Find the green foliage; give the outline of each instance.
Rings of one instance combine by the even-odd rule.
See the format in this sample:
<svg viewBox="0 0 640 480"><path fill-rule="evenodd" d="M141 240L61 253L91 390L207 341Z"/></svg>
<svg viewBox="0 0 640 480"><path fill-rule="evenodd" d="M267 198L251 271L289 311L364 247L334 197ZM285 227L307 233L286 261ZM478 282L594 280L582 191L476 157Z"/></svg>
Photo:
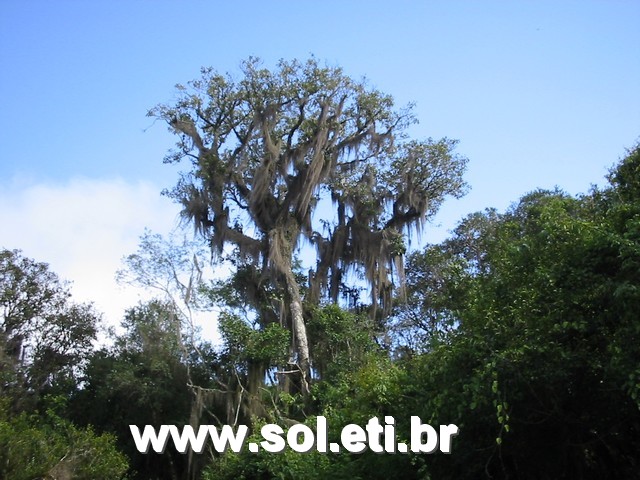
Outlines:
<svg viewBox="0 0 640 480"><path fill-rule="evenodd" d="M22 414L15 416L10 415L6 400L0 403L0 478L7 480L31 480L35 478L63 478L71 480L116 480L123 479L128 467L126 457L116 449L114 437L108 434L96 435L91 428L80 429L50 410L43 416Z"/></svg>
<svg viewBox="0 0 640 480"><path fill-rule="evenodd" d="M42 394L49 392L67 392L75 387L79 367L84 362L91 351L96 334L96 326L99 316L90 305L73 303L70 299L69 286L50 271L48 265L25 257L19 251L0 250L0 377L4 380L0 385L0 391L13 397L16 408L33 408Z"/></svg>
<svg viewBox="0 0 640 480"><path fill-rule="evenodd" d="M205 472L203 480L244 479L322 479L327 478L346 479L378 479L397 478L402 471L402 478L416 478L407 473L410 462L410 456L381 455L368 452L358 455L347 454L319 453L314 449L310 452L302 454L287 448L284 452L277 454L261 451L256 454L245 451L238 453L227 452L214 460ZM386 357L379 352L369 354L359 362L359 366L335 375L330 380L313 384L312 395L321 410L317 413L326 417L329 431L328 442L339 442L341 428L350 423L364 425L372 416L377 415L382 418L386 415L399 413L394 408L402 393L402 386L406 375ZM257 421L253 426L254 434L246 441L261 442L259 433L264 421ZM317 417L313 414L302 422L315 431ZM286 432L291 423L281 425ZM405 430L401 438L406 439L408 435Z"/></svg>
<svg viewBox="0 0 640 480"><path fill-rule="evenodd" d="M638 217L629 213L637 208L638 198L619 194L615 187L575 199L558 192L535 192L524 197L503 216L490 212L470 216L459 227L454 238L428 251L424 295L440 291L427 281L428 272L441 271L442 266L463 265L464 277L445 275L443 293L454 292L463 285L464 295L448 295L437 300L440 311L453 318L456 328L448 332L440 343L406 363L414 374L404 389L405 395L415 389L419 401L408 400L405 408L437 423L456 422L461 432L450 460L434 456L425 468L438 478L476 478L482 472L502 478L536 475L545 478L629 478L634 474L640 428L640 418L637 400L638 319L640 275L637 268L640 252L638 237L632 237ZM628 171L636 153L620 164ZM436 263L429 265L428 258L436 258Z"/></svg>
<svg viewBox="0 0 640 480"><path fill-rule="evenodd" d="M335 305L331 304L324 306L311 308L307 322L307 329L309 336L314 369L319 380L333 378L343 372L359 368L368 353L376 348L373 338L374 334L370 319L364 315L356 315Z"/></svg>
<svg viewBox="0 0 640 480"><path fill-rule="evenodd" d="M219 317L218 322L220 332L224 343L226 355L238 362L257 362L266 366L274 366L286 364L291 334L286 329L275 323L269 324L263 329L258 330L253 328L238 316L223 312Z"/></svg>
<svg viewBox="0 0 640 480"><path fill-rule="evenodd" d="M397 355L429 351L445 340L457 325L458 319L454 308L467 296L468 277L467 272L471 264L469 260L452 255L446 245L433 245L422 251L412 253L407 260L406 272L407 282L405 298L398 298L394 314L389 323L389 329L394 339L394 350Z"/></svg>
<svg viewBox="0 0 640 480"><path fill-rule="evenodd" d="M302 478L312 480L319 480L327 478L350 478L340 476L335 467L328 456L314 451L303 454L287 449L283 452L276 454L267 452L263 450L254 455L246 449L239 453L228 452L214 460L203 473L202 480L225 480L262 479L295 480ZM257 422L254 427L256 432L248 438L247 442L259 442L263 440L259 434L260 429L265 422ZM314 430L315 424L308 422L309 426Z"/></svg>
<svg viewBox="0 0 640 480"><path fill-rule="evenodd" d="M637 213L640 208L638 201L640 198L640 145L636 145L633 149L629 150L627 155L610 173L608 178L613 188L612 190L615 194L621 200L621 204L633 208Z"/></svg>
<svg viewBox="0 0 640 480"><path fill-rule="evenodd" d="M210 387L217 358L205 344L196 345L198 353L186 349L181 342L182 332L172 304L158 301L151 301L132 308L126 313L123 325L127 330L115 340L113 348L96 351L86 367L83 388L75 393L71 401L72 420L81 425L93 425L99 432L108 432L116 436L119 448L130 458L132 477L141 479L154 478L175 478L188 470L188 457L169 447L163 455L151 453L142 455L137 451L128 425L152 425L173 424L181 426L189 423L192 414L194 392L188 387L193 383L205 388ZM210 416L203 416L202 421L211 421Z"/></svg>
<svg viewBox="0 0 640 480"><path fill-rule="evenodd" d="M293 454L223 455L209 472L209 478L317 478L325 475L337 478L552 478L567 479L634 478L640 434L640 372L638 368L640 323L636 313L640 308L640 199L633 186L637 183L634 173L640 160L637 148L611 173L612 187L573 199L560 191L537 191L525 196L503 215L492 210L467 216L450 239L411 256L407 270L407 304L398 308L394 333L411 333L397 338L399 346L394 362L374 349L350 362L339 362L356 332L357 322L345 320L351 315L332 306L314 310L307 320L314 356L334 361L311 390L318 413L327 417L331 439L348 423L364 424L372 415L393 415L397 421L396 437L406 441L409 433L408 415L419 415L423 421L435 425L453 423L460 428L451 455L331 455L322 456Z"/></svg>
<svg viewBox="0 0 640 480"><path fill-rule="evenodd" d="M158 107L151 114L167 121L180 140L168 161L190 158L193 167L170 194L183 205L185 215L235 270L228 279L203 287L199 245L186 242L179 246L147 232L137 253L127 257L120 279L159 290L163 297L131 308L123 319L124 334L114 337L112 346L91 352L98 317L89 306L71 303L68 286L43 264L23 257L19 251L0 250L0 478L9 480L60 479L197 479L458 479L497 478L612 479L637 477L640 439L640 147L636 147L609 174L610 187L573 198L559 190L531 192L503 213L491 209L466 216L448 240L412 254L403 266L407 234L425 224L447 195L461 196L466 160L454 154L455 140L411 142L403 132L414 120L409 110L393 110L393 99L311 59L308 63L282 62L271 72L252 59L244 64L240 82L205 68L202 78L183 88L175 105ZM330 442L339 442L341 428L352 423L364 426L372 416L394 416L396 441L409 442L411 415L434 426L454 423L460 428L451 455L311 453L230 452L183 456L170 446L163 454L138 454L128 425L251 424L251 441L260 442L259 429L268 421L286 428L301 422L314 429L319 415L326 417ZM193 310L210 303L221 307L218 319L223 344L217 350L184 331ZM372 284L372 304L367 316L338 307L337 299L358 289L349 284L356 276ZM296 248L303 239L316 249L316 264L305 274L296 261ZM381 329L394 285L406 274L406 290L394 298L394 312L387 331ZM336 208L327 219L316 208L325 193ZM394 348L379 348L376 337Z"/></svg>

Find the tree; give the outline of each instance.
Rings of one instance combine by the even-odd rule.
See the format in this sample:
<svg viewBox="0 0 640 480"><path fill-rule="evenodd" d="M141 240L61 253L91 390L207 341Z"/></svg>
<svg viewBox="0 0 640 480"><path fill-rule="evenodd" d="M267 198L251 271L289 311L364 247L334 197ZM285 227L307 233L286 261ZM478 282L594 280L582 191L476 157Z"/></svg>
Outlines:
<svg viewBox="0 0 640 480"><path fill-rule="evenodd" d="M115 273L118 283L146 289L155 295L160 304L164 303L166 312L170 314L174 320L176 337L185 357L189 356L191 351L197 351L199 329L194 322L194 313L203 311L209 305L209 301L203 293L205 289L204 264L202 258L204 254L203 246L197 242L184 239L179 240L173 234L166 238L159 234L153 234L146 229L140 240L138 251L122 259L124 266Z"/></svg>
<svg viewBox="0 0 640 480"><path fill-rule="evenodd" d="M370 284L372 311L390 309L394 273L403 278L402 257L406 249L404 235L420 229L448 195L460 197L466 188L462 176L467 160L452 152L457 142L449 139L418 141L408 139L407 127L416 121L410 107L396 111L392 97L346 76L340 68L324 67L313 57L305 63L281 61L273 71L261 68L258 60L252 58L242 64L243 79L237 81L210 68L202 68L202 78L178 87L180 98L172 105L161 105L151 110L148 115L164 120L179 137L178 145L164 160L170 163L191 160L191 171L182 174L176 186L167 193L182 205L184 218L193 223L197 231L209 240L215 253L222 254L227 244L235 247L242 266L256 272L254 293L271 287L281 299L280 316L293 334L292 364L301 371L303 390L308 390L311 362L303 302L314 305L324 298L335 302L348 279L344 272L359 271ZM310 267L305 295L294 273L295 252L305 240L316 249L316 263Z"/></svg>
<svg viewBox="0 0 640 480"><path fill-rule="evenodd" d="M55 273L50 271L48 265L25 257L17 250L1 250L0 255L0 365L3 381L0 390L14 393L16 401L25 400L27 395L37 399L45 390L75 382L78 370L91 351L99 316L90 305L71 302L68 285L60 280Z"/></svg>
<svg viewBox="0 0 640 480"><path fill-rule="evenodd" d="M638 224L640 201L637 173L640 157L637 147L610 175L611 187L575 198L558 191L536 191L524 196L504 214L488 211L468 216L457 228L452 238L413 257L413 306L428 315L433 310L453 326L423 353L407 360L412 373L400 402L400 409L428 418L434 423L455 423L461 430L454 455L449 458L435 457L424 466L434 477L477 478L485 474L492 478L630 478L635 475L640 434L638 355L640 293L640 238ZM434 283L433 271L441 280Z"/></svg>
<svg viewBox="0 0 640 480"><path fill-rule="evenodd" d="M118 448L130 457L132 478L194 479L204 459L200 456L182 454L169 447L164 454L139 454L129 430L129 425L152 425L173 424L181 427L191 424L196 430L203 416L209 424L215 417L203 414L191 387L194 383L205 388L212 386L211 371L217 360L209 345L200 342L194 349L185 350L183 335L173 302L152 300L128 309L122 322L125 332L114 339L114 345L95 352L91 357L85 372L83 387L74 394L71 404L74 421L81 425L93 425L98 431L116 435Z"/></svg>

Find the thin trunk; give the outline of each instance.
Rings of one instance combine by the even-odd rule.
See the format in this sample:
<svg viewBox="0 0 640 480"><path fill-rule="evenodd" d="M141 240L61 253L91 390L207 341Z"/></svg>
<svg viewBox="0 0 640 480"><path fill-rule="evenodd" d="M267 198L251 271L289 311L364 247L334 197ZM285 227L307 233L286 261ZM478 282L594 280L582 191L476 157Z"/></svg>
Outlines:
<svg viewBox="0 0 640 480"><path fill-rule="evenodd" d="M302 303L298 285L293 274L290 269L286 276L287 286L288 293L290 297L290 308L295 347L298 355L298 365L301 371L301 385L302 391L305 395L309 393L310 363L310 358L307 334L303 316Z"/></svg>

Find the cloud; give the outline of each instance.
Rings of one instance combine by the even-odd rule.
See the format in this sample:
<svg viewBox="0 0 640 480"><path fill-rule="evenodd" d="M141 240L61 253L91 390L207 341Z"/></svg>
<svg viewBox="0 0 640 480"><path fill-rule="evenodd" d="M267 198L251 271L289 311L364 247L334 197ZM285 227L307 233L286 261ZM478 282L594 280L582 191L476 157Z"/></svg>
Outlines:
<svg viewBox="0 0 640 480"><path fill-rule="evenodd" d="M122 266L122 257L136 251L140 236L146 227L156 233L165 235L177 226L178 207L165 197L159 196L160 188L148 182L131 183L120 179L99 179L75 178L63 183L50 183L28 184L16 182L9 186L0 185L0 224L2 228L0 248L19 249L29 258L48 263L52 271L71 283L74 300L94 303L109 325L118 325L125 309L137 303L143 293L135 289L118 286L114 278L115 271Z"/></svg>

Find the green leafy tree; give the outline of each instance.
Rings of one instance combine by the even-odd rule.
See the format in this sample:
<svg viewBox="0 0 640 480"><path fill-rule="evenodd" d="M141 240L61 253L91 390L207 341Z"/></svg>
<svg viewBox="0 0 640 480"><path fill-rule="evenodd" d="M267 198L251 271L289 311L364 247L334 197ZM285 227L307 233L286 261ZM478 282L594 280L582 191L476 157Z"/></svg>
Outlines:
<svg viewBox="0 0 640 480"><path fill-rule="evenodd" d="M114 437L108 434L100 435L95 434L92 429L80 429L51 410L42 415L21 413L13 416L3 398L0 402L0 478L7 480L32 480L36 478L80 480L123 480L128 467L126 457L116 449Z"/></svg>
<svg viewBox="0 0 640 480"><path fill-rule="evenodd" d="M365 315L360 314L361 319L354 313L341 308L334 304L324 306L311 309L307 323L311 345L311 352L314 358L314 373L318 380L325 380L330 382L339 375L344 372L357 370L366 360L371 352L377 352L379 348L374 341L374 331L372 323Z"/></svg>
<svg viewBox="0 0 640 480"><path fill-rule="evenodd" d="M226 245L235 246L241 265L255 270L255 293L270 287L282 301L279 314L293 334L292 364L301 371L303 391L308 391L311 363L303 300L314 306L323 297L336 302L349 269L359 270L371 286L373 308L389 309L393 283L389 272L395 271L402 277L402 257L405 251L404 234L425 224L447 195L460 196L465 188L461 177L467 160L453 153L456 142L448 139L419 141L407 139L407 127L416 121L409 108L396 111L391 97L345 75L339 68L322 67L314 58L304 63L281 61L272 72L261 67L255 58L243 63L243 78L237 81L208 68L202 70L202 78L178 89L180 97L173 105L159 105L148 114L166 121L179 138L176 149L165 158L168 163L189 160L191 168L168 194L183 206L183 214L210 242L214 252L221 253ZM307 293L303 296L295 271L294 253L303 240L316 248L316 262L308 274Z"/></svg>
<svg viewBox="0 0 640 480"><path fill-rule="evenodd" d="M82 389L76 393L71 402L74 421L81 425L92 425L97 431L115 434L120 449L130 458L132 478L178 480L195 478L205 459L191 455L184 455L169 447L164 454L140 454L137 450L128 426L173 424L178 426L191 425L196 429L201 420L211 423L215 420L215 412L202 412L193 388L193 384L207 388L212 386L212 370L216 363L216 356L206 343L198 343L198 353L192 350L185 352L179 320L172 303L153 300L128 309L122 324L126 332L114 339L114 346L96 351L88 363Z"/></svg>
<svg viewBox="0 0 640 480"><path fill-rule="evenodd" d="M359 455L310 452L301 454L287 448L280 455L262 451L256 454L247 450L237 453L228 452L215 458L204 471L203 479L208 480L279 478L288 480L333 478L340 479L358 479L419 478L412 474L411 457L403 455L382 455L369 451ZM379 350L368 352L350 367L339 371L334 371L330 381L321 381L313 384L311 394L318 408L317 415L323 415L327 420L330 442L339 442L341 428L350 423L365 425L373 415L381 418L398 413L393 406L398 404L402 394L402 384L405 379L404 372L396 366ZM316 415L309 415L302 422L314 431L316 425ZM248 441L260 442L259 429L266 422L258 421L253 435ZM408 438L407 430L403 429L398 438L405 442ZM338 315L332 306L324 315ZM279 422L285 430L293 424Z"/></svg>
<svg viewBox="0 0 640 480"><path fill-rule="evenodd" d="M0 385L0 391L13 397L18 409L33 408L43 393L50 392L68 393L75 387L81 366L91 352L99 316L90 305L74 303L70 297L69 286L50 271L48 265L25 257L18 250L1 250L0 255L0 375L3 381Z"/></svg>
<svg viewBox="0 0 640 480"><path fill-rule="evenodd" d="M640 202L633 173L640 161L637 148L611 173L612 187L573 199L559 191L538 191L525 196L504 215L490 211L470 216L461 224L453 238L416 256L414 265L428 266L425 273L448 266L438 310L453 319L455 327L426 352L407 361L412 373L402 398L403 407L434 423L456 423L461 429L451 458L436 457L424 462L424 470L439 478L477 478L484 475L495 478L631 478L635 475L640 428L637 371L639 323L637 319L640 247L637 223ZM439 291L426 281L424 295L435 295Z"/></svg>

